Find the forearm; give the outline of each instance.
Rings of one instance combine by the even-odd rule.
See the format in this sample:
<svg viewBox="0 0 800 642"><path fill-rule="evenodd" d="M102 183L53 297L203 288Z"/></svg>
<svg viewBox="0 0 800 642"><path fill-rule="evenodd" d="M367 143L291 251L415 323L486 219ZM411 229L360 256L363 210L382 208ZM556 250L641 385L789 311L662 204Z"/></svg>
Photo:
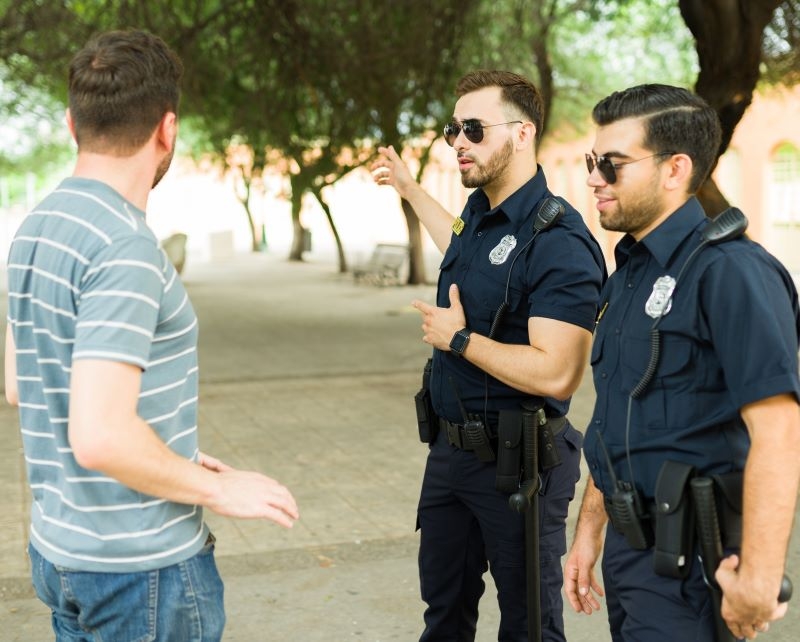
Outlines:
<svg viewBox="0 0 800 642"><path fill-rule="evenodd" d="M470 362L510 387L528 394L552 397L558 399L566 399L572 395L580 383L584 369L583 365L572 366L545 350L531 345L504 344L473 333L464 355Z"/></svg>
<svg viewBox="0 0 800 642"><path fill-rule="evenodd" d="M590 474L587 482L577 521L574 540L600 542L604 528L607 524L608 518L605 508L603 495L594 482Z"/></svg>
<svg viewBox="0 0 800 642"><path fill-rule="evenodd" d="M743 509L743 536L741 552L740 575L764 590L776 590L785 569L786 557L795 511L798 487L800 480L800 440L797 423L789 421L770 427L769 433L753 440L745 469Z"/></svg>
<svg viewBox="0 0 800 642"><path fill-rule="evenodd" d="M449 245L451 237L454 218L441 204L432 197L418 184L415 182L410 184L401 191L398 190L400 194L411 206L422 224L440 251L444 253Z"/></svg>
<svg viewBox="0 0 800 642"><path fill-rule="evenodd" d="M206 506L213 504L219 492L218 475L202 466L175 453L162 441L149 425L137 416L119 422L96 434L90 445L77 439L73 449L78 462L86 468L100 472L141 493L179 503Z"/></svg>
<svg viewBox="0 0 800 642"><path fill-rule="evenodd" d="M218 475L174 452L137 413L137 404L141 381L141 370L129 364L96 360L75 360L73 364L71 382L68 434L74 457L82 467L100 472L139 492L181 503L208 505L219 492Z"/></svg>

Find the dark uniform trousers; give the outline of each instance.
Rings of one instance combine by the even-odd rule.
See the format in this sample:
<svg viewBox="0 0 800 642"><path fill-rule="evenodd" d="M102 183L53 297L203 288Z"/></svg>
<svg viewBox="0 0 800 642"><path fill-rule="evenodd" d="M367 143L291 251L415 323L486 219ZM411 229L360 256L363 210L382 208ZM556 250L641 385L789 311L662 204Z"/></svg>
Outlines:
<svg viewBox="0 0 800 642"><path fill-rule="evenodd" d="M623 536L614 530L609 523L607 528L602 567L605 596L611 633L613 642L715 642L714 617L709 591L704 583L701 565L696 555L691 555L692 566L685 580L658 576L653 569L653 549L642 551L631 548Z"/></svg>
<svg viewBox="0 0 800 642"><path fill-rule="evenodd" d="M462 451L449 444L445 432L441 431L428 456L418 511L418 523L421 530L419 565L422 598L426 602L425 629L419 642L471 642L475 639L479 600L484 591L483 573L490 568L497 589L500 617L498 640L502 642L527 642L526 576L524 536L524 518L509 507L507 494L495 490L495 463L482 463L473 452ZM564 642L561 557L566 553L566 516L578 479L582 435L568 423L555 439L563 463L543 474L540 502L541 617L544 642Z"/></svg>

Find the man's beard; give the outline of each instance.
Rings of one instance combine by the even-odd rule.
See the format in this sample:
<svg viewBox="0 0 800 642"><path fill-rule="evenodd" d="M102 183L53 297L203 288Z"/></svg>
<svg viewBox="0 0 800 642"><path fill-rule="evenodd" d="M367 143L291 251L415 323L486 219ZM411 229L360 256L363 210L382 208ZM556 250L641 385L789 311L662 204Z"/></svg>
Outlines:
<svg viewBox="0 0 800 642"><path fill-rule="evenodd" d="M171 164L174 154L174 141L173 143L172 149L169 154L164 157L158 167L157 167L152 186L152 188L155 188L164 176L168 170Z"/></svg>
<svg viewBox="0 0 800 642"><path fill-rule="evenodd" d="M461 176L462 184L464 187L471 188L483 187L501 176L509 165L514 152L514 146L513 141L509 138L501 148L494 152L485 164L481 164L476 160L472 159L474 164L472 168Z"/></svg>
<svg viewBox="0 0 800 642"><path fill-rule="evenodd" d="M616 200L616 207L614 211L609 212L604 216L601 212L600 221L601 227L609 231L614 231L632 234L636 234L646 228L662 214L664 207L660 197L658 182L658 177L654 177L650 184L642 187L637 194L627 196L625 206L620 200Z"/></svg>

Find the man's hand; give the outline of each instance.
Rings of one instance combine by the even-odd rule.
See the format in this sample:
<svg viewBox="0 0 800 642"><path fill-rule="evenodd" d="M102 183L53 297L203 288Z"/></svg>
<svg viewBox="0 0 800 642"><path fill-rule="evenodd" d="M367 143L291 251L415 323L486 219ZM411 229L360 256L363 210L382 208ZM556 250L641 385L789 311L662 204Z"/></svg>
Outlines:
<svg viewBox="0 0 800 642"><path fill-rule="evenodd" d="M217 499L208 508L224 516L255 519L266 518L288 528L299 518L297 505L289 490L274 480L259 473L238 471L216 458L200 452L198 462L202 467L220 474L220 492Z"/></svg>
<svg viewBox="0 0 800 642"><path fill-rule="evenodd" d="M407 198L407 194L409 189L417 185L407 166L391 145L389 147L378 147L379 156L372 164L370 168L375 182L379 185L392 185L403 198Z"/></svg>
<svg viewBox="0 0 800 642"><path fill-rule="evenodd" d="M458 286L452 283L449 290L450 308L440 308L426 303L420 300L412 300L412 306L419 310L422 316L423 341L442 351L450 351L449 346L454 334L467 325L464 310L461 304Z"/></svg>
<svg viewBox="0 0 800 642"><path fill-rule="evenodd" d="M723 593L722 608L722 616L732 633L738 638L754 639L758 633L766 632L769 627L769 622L783 618L788 610L788 603L779 604L777 598L779 591L779 586L765 585L756 578L745 578L739 570L739 558L734 554L721 561L715 577Z"/></svg>
<svg viewBox="0 0 800 642"><path fill-rule="evenodd" d="M575 612L589 615L600 609L600 604L593 592L598 596L604 596L604 590L595 577L594 568L601 549L595 541L580 541L576 539L571 548L565 563L564 574L564 591L567 598Z"/></svg>
<svg viewBox="0 0 800 642"><path fill-rule="evenodd" d="M219 485L213 501L206 504L212 511L223 516L254 519L268 519L289 529L299 517L298 507L289 490L275 480L256 472L234 470L222 464L226 469L219 472Z"/></svg>
<svg viewBox="0 0 800 642"><path fill-rule="evenodd" d="M440 251L444 253L449 245L454 217L446 210L417 183L406 165L392 145L378 148L378 157L372 164L370 168L375 182L379 185L392 185L403 200L408 202L419 219Z"/></svg>

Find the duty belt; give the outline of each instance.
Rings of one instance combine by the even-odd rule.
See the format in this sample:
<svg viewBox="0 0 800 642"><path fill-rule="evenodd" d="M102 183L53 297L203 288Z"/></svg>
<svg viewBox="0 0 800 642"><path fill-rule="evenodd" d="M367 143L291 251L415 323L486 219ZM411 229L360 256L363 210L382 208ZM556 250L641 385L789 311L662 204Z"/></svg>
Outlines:
<svg viewBox="0 0 800 642"><path fill-rule="evenodd" d="M465 451L474 451L475 449L466 434L464 425L450 422L440 417L439 422L440 429L446 433L449 444ZM486 433L490 440L496 439L496 430L491 427L485 427Z"/></svg>
<svg viewBox="0 0 800 642"><path fill-rule="evenodd" d="M456 424L439 417L439 423L440 429L446 433L449 444L465 451L474 451L475 449L466 435L463 424ZM553 436L559 434L563 429L567 421L565 416L548 418L547 425ZM497 435L495 427L488 426L485 431L490 440L497 440Z"/></svg>

